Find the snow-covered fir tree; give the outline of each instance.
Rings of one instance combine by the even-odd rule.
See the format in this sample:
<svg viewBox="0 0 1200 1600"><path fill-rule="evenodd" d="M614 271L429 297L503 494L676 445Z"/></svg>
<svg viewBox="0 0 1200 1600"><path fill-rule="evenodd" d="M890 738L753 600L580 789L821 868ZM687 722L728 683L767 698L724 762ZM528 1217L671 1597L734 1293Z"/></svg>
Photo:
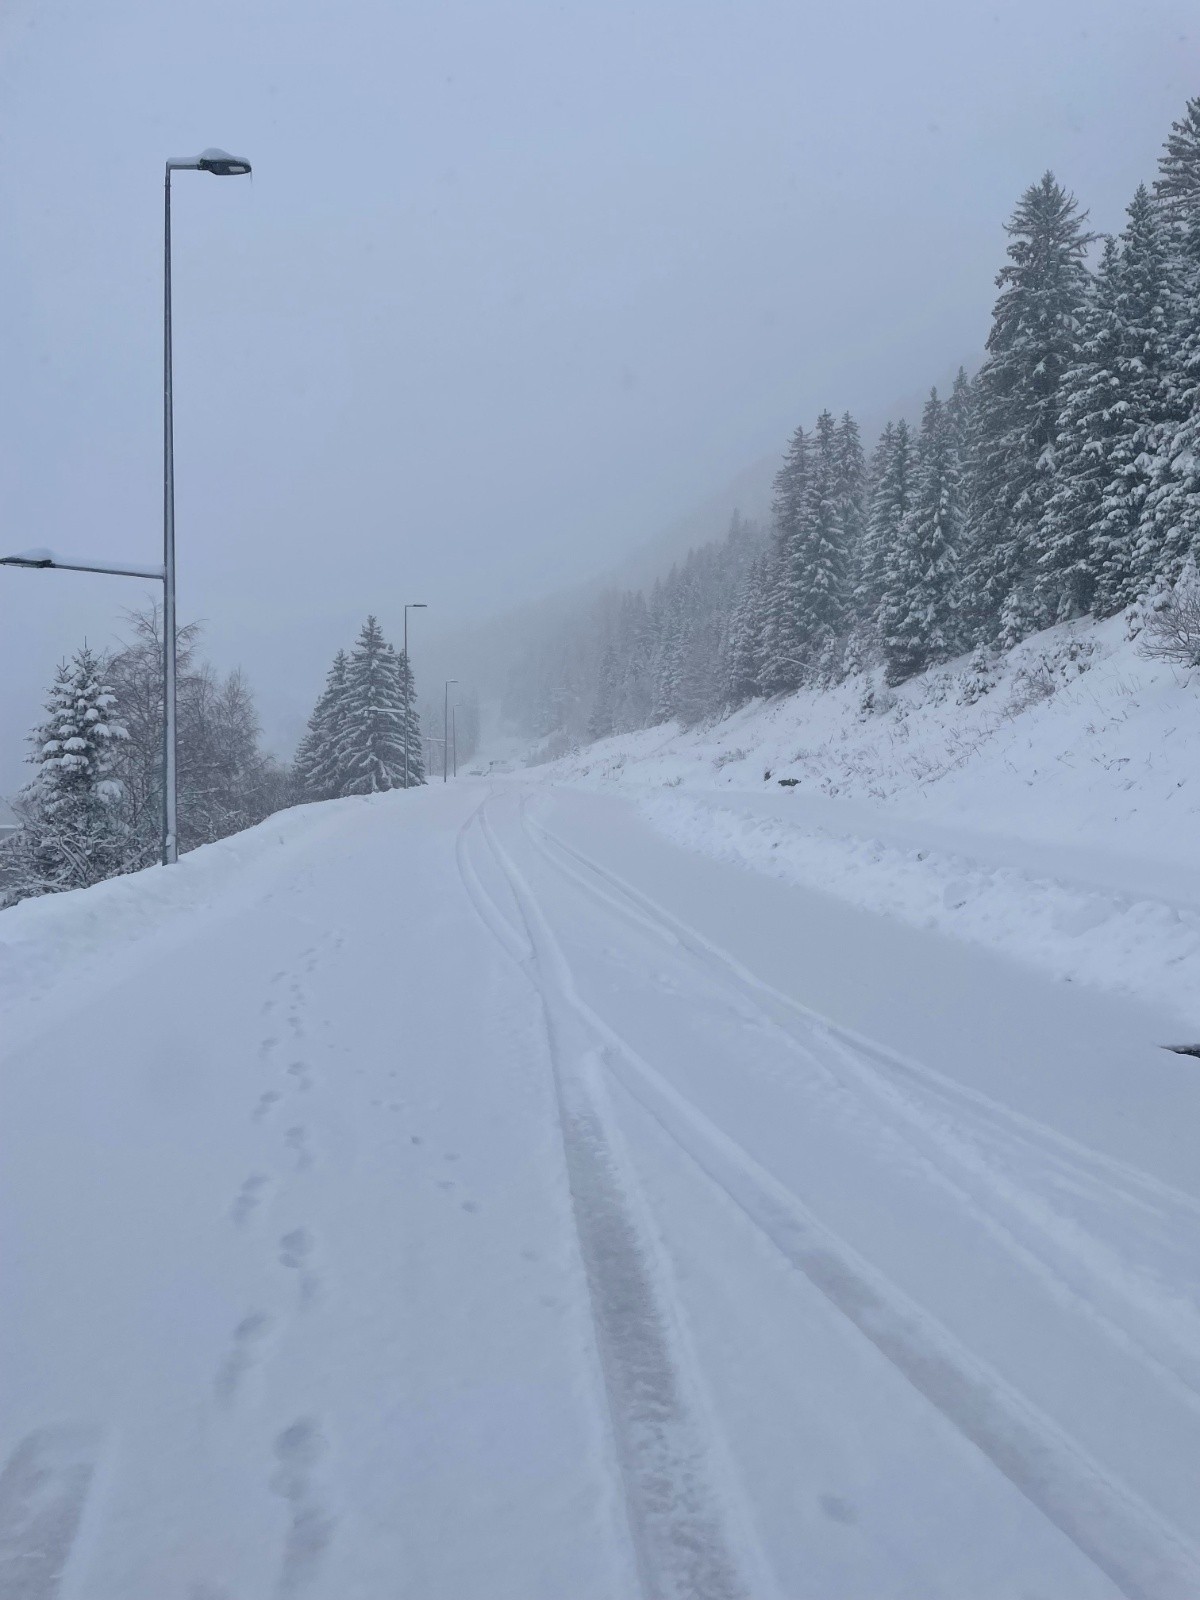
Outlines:
<svg viewBox="0 0 1200 1600"><path fill-rule="evenodd" d="M589 721L589 736L596 741L613 735L617 728L617 713L620 685L619 661L616 642L611 636L606 643L602 654L594 704Z"/></svg>
<svg viewBox="0 0 1200 1600"><path fill-rule="evenodd" d="M805 581L803 586L800 630L805 640L808 670L824 676L836 675L849 619L849 563L844 516L847 500L840 471L838 430L828 409L819 415L812 440L812 485L807 518L803 526Z"/></svg>
<svg viewBox="0 0 1200 1600"><path fill-rule="evenodd" d="M129 846L128 827L121 808L122 790L113 775L115 748L128 737L126 728L116 719L116 696L106 680L102 661L86 645L59 667L47 704L46 721L30 736L33 749L29 758L38 772L19 798L18 809L24 824L21 867L27 877L23 893L42 893L87 886L126 869Z"/></svg>
<svg viewBox="0 0 1200 1600"><path fill-rule="evenodd" d="M1170 361L1166 377L1165 420L1160 430L1151 474L1152 484L1142 521L1136 565L1144 584L1152 574L1174 583L1189 563L1200 560L1200 96L1189 101L1184 117L1173 125L1161 162L1154 192L1168 227L1173 310Z"/></svg>
<svg viewBox="0 0 1200 1600"><path fill-rule="evenodd" d="M308 801L331 799L341 792L337 753L339 728L343 717L348 660L345 650L339 650L328 672L324 688L309 719L306 731L298 747L294 763L294 776L299 796Z"/></svg>
<svg viewBox="0 0 1200 1600"><path fill-rule="evenodd" d="M1090 241L1075 199L1049 173L1024 192L1007 227L1009 259L996 278L1000 289L979 381L975 473L972 495L974 522L965 559L979 634L1009 644L1043 623L1036 586L1045 503L1051 488L1054 443L1059 430L1063 374L1076 363L1079 317L1087 287L1086 252Z"/></svg>
<svg viewBox="0 0 1200 1600"><path fill-rule="evenodd" d="M1167 239L1161 216L1146 189L1140 186L1128 210L1128 221L1109 272L1112 318L1111 384L1107 409L1111 424L1103 448L1107 476L1093 525L1091 563L1096 582L1088 605L1103 616L1120 610L1148 587L1162 568L1160 543L1151 532L1146 512L1156 449L1169 414L1173 331L1172 287Z"/></svg>
<svg viewBox="0 0 1200 1600"><path fill-rule="evenodd" d="M678 568L674 566L657 595L654 610L655 649L652 662L652 721L662 724L675 716L679 696L686 626L683 614L683 599Z"/></svg>
<svg viewBox="0 0 1200 1600"><path fill-rule="evenodd" d="M954 654L959 642L958 601L958 553L961 536L958 459L953 427L948 409L933 389L926 403L916 448L910 502L901 522L888 566L885 589L880 608L880 624L888 681L895 684Z"/></svg>
<svg viewBox="0 0 1200 1600"><path fill-rule="evenodd" d="M653 637L650 613L644 595L639 592L623 597L618 636L619 640L617 665L618 683L614 713L614 731L628 731L646 726L649 722L652 701L651 666L653 655Z"/></svg>
<svg viewBox="0 0 1200 1600"><path fill-rule="evenodd" d="M849 586L847 602L852 612L854 605L853 590L866 534L867 505L866 500L867 487L865 458L859 425L848 410L841 417L837 425L835 439L835 478Z"/></svg>
<svg viewBox="0 0 1200 1600"><path fill-rule="evenodd" d="M1043 512L1038 578L1044 615L1056 621L1087 613L1095 600L1097 567L1095 537L1110 477L1109 451L1121 425L1119 368L1122 337L1118 301L1119 248L1115 240L1108 239L1081 314L1078 358L1064 373L1053 482Z"/></svg>
<svg viewBox="0 0 1200 1600"><path fill-rule="evenodd" d="M774 537L772 569L773 586L765 619L760 682L765 693L772 694L795 689L802 682L809 640L804 630L806 569L805 531L809 518L811 480L808 438L802 426L795 428L784 461L775 478L773 504Z"/></svg>
<svg viewBox="0 0 1200 1600"><path fill-rule="evenodd" d="M966 370L960 366L955 377L949 398L946 403L947 420L959 476L960 514L965 528L970 525L972 510L970 499L970 487L975 474L975 462L978 398L978 383L969 379Z"/></svg>
<svg viewBox="0 0 1200 1600"><path fill-rule="evenodd" d="M868 513L863 543L856 571L853 601L855 614L866 633L867 645L864 656L868 656L878 643L880 611L889 583L893 553L899 548L900 532L911 503L913 464L913 444L907 423L902 419L896 423L887 423L872 455Z"/></svg>
<svg viewBox="0 0 1200 1600"><path fill-rule="evenodd" d="M367 617L347 664L342 717L336 745L340 781L339 794L348 795L373 793L403 787L404 757L404 697L398 657L383 635L375 616Z"/></svg>
<svg viewBox="0 0 1200 1600"><path fill-rule="evenodd" d="M753 559L736 592L736 598L730 618L725 667L726 700L729 705L737 706L763 693L763 658L764 630L772 577L772 557L765 551Z"/></svg>
<svg viewBox="0 0 1200 1600"><path fill-rule="evenodd" d="M1154 183L1155 198L1169 224L1184 232L1188 231L1200 213L1200 95L1188 100L1183 116L1173 123L1160 158L1158 175Z"/></svg>

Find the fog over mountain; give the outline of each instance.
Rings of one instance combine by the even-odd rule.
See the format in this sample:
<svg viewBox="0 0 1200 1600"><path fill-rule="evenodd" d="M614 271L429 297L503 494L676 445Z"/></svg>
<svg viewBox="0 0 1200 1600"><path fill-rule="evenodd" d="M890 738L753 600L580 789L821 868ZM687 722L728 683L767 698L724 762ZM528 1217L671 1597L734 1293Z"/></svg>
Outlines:
<svg viewBox="0 0 1200 1600"><path fill-rule="evenodd" d="M1049 166L1090 210L1094 227L1115 230L1136 183L1152 173L1165 130L1200 79L1200 50L1189 5L1096 3L811 7L771 0L739 5L617 1L609 6L347 3L212 3L197 13L147 0L9 0L0 29L4 159L0 166L0 289L9 312L0 415L4 541L153 562L161 535L161 179L163 158L219 142L255 163L252 181L177 178L175 216L177 495L181 616L205 619L207 650L219 667L244 666L272 746L289 755L333 655L372 609L397 638L405 599L429 603L412 642L417 680L455 669L456 640L506 637L487 621L613 573L636 582L765 486L792 427L824 405L878 418L981 351L1013 200ZM0 793L22 782L24 745L58 661L85 639L103 648L120 635L122 607L148 598L136 582L68 575L0 572Z"/></svg>

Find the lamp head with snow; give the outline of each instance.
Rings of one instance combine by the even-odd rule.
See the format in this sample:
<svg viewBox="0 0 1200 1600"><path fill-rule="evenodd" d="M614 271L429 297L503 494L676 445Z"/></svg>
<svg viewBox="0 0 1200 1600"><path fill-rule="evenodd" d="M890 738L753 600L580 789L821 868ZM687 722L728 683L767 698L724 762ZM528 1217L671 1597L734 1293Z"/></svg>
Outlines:
<svg viewBox="0 0 1200 1600"><path fill-rule="evenodd" d="M236 157L218 148L212 147L205 150L198 156L186 158L175 158L167 161L168 170L197 170L204 171L220 176L248 175L252 172L251 164L243 158Z"/></svg>
<svg viewBox="0 0 1200 1600"><path fill-rule="evenodd" d="M0 558L0 565L4 565L31 568L52 568L55 564L55 558L49 550L43 549L34 549Z"/></svg>

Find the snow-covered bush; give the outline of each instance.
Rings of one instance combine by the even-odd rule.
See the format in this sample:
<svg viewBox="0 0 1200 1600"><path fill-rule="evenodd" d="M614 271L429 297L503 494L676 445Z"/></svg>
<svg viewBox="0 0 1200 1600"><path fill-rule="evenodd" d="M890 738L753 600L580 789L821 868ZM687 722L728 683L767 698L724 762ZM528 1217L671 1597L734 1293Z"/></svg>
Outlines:
<svg viewBox="0 0 1200 1600"><path fill-rule="evenodd" d="M1193 568L1146 617L1141 636L1143 654L1189 668L1200 666L1200 580Z"/></svg>

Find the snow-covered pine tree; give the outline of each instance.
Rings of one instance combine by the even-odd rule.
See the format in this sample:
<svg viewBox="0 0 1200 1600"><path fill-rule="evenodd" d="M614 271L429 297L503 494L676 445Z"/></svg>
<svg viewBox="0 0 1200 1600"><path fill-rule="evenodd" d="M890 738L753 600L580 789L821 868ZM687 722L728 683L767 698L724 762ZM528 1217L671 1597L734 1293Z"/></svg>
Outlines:
<svg viewBox="0 0 1200 1600"><path fill-rule="evenodd" d="M964 368L960 367L955 377L950 396L946 403L946 417L959 478L960 511L965 525L969 518L968 489L973 474L978 386L968 376Z"/></svg>
<svg viewBox="0 0 1200 1600"><path fill-rule="evenodd" d="M44 893L90 885L129 868L128 829L122 813L120 784L113 777L114 749L127 738L127 731L114 717L116 697L105 677L102 661L85 645L59 667L46 707L47 719L30 737L36 776L19 797L18 810L25 825L21 840L23 893Z"/></svg>
<svg viewBox="0 0 1200 1600"><path fill-rule="evenodd" d="M912 501L913 445L908 424L903 420L886 424L872 455L868 515L861 557L857 565L853 602L856 616L865 641L860 651L863 660L869 659L879 645L879 616L894 556L900 545L901 528Z"/></svg>
<svg viewBox="0 0 1200 1600"><path fill-rule="evenodd" d="M1166 377L1165 420L1160 430L1152 471L1152 485L1142 520L1136 564L1144 585L1152 576L1174 583L1189 563L1200 559L1200 96L1188 102L1184 117L1172 126L1155 185L1156 199L1167 222L1173 295L1172 359Z"/></svg>
<svg viewBox="0 0 1200 1600"><path fill-rule="evenodd" d="M1186 232L1200 212L1200 95L1188 100L1183 117L1173 123L1159 162L1159 172L1154 184L1154 195L1168 223Z"/></svg>
<svg viewBox="0 0 1200 1600"><path fill-rule="evenodd" d="M602 651L594 701L588 727L589 737L594 740L607 738L616 731L616 711L619 686L619 666L616 645L611 635Z"/></svg>
<svg viewBox="0 0 1200 1600"><path fill-rule="evenodd" d="M408 786L422 786L426 781L418 701L411 664L403 650L396 653L396 666L401 708L407 707L408 733ZM460 759L469 759L463 753L465 746L460 730ZM399 786L404 784L403 755ZM401 732L401 746L403 751L404 732L402 723Z"/></svg>
<svg viewBox="0 0 1200 1600"><path fill-rule="evenodd" d="M330 799L341 794L341 776L337 760L338 737L345 710L344 702L348 663L345 651L339 649L328 672L324 688L309 719L306 732L297 750L293 768L295 784L300 795L306 801Z"/></svg>
<svg viewBox="0 0 1200 1600"><path fill-rule="evenodd" d="M339 792L347 795L375 793L403 786L404 738L403 696L397 655L386 641L374 616L368 616L348 661L344 698L344 710L337 742L337 759L342 778Z"/></svg>
<svg viewBox="0 0 1200 1600"><path fill-rule="evenodd" d="M740 585L730 619L725 664L725 688L728 703L735 708L764 692L762 686L764 622L769 602L772 555L765 551L754 558Z"/></svg>
<svg viewBox="0 0 1200 1600"><path fill-rule="evenodd" d="M1081 313L1078 359L1064 372L1052 487L1043 511L1039 580L1046 619L1063 620L1089 612L1095 602L1097 567L1095 536L1110 475L1109 454L1121 425L1119 364L1122 336L1118 302L1119 246L1109 238ZM1131 548L1126 546L1126 568Z"/></svg>
<svg viewBox="0 0 1200 1600"><path fill-rule="evenodd" d="M839 476L837 426L831 413L825 409L818 418L812 441L812 489L808 503L808 515L802 526L803 569L802 606L799 631L805 642L808 672L827 677L839 675L842 651L849 623L849 565Z"/></svg>
<svg viewBox="0 0 1200 1600"><path fill-rule="evenodd" d="M1058 433L1063 373L1077 362L1078 318L1087 288L1086 252L1090 239L1075 200L1049 173L1024 192L1007 227L1009 259L996 278L1000 290L987 343L987 356L979 375L975 476L970 490L974 521L965 560L965 595L982 640L997 638L1008 645L1043 624L1035 581L1040 556L1042 519L1051 483L1054 442Z"/></svg>
<svg viewBox="0 0 1200 1600"><path fill-rule="evenodd" d="M686 636L683 608L684 599L679 570L674 565L662 585L658 610L652 676L653 685L652 722L661 723L671 720L677 715Z"/></svg>
<svg viewBox="0 0 1200 1600"><path fill-rule="evenodd" d="M807 642L802 633L805 573L804 569L803 528L807 520L810 492L809 442L802 425L795 430L783 463L774 480L772 586L764 626L760 685L764 693L773 694L796 689L802 680Z"/></svg>
<svg viewBox="0 0 1200 1600"><path fill-rule="evenodd" d="M628 596L622 613L620 679L614 719L616 731L624 732L650 725L652 704L651 671L653 640L650 612L643 594L639 592Z"/></svg>
<svg viewBox="0 0 1200 1600"><path fill-rule="evenodd" d="M865 461L859 425L848 410L838 421L835 437L835 471L836 491L841 519L849 586L847 606L849 614L854 615L854 591L866 536L867 510Z"/></svg>
<svg viewBox="0 0 1200 1600"><path fill-rule="evenodd" d="M961 534L958 461L951 418L935 387L925 405L915 456L910 507L902 520L893 552L880 611L880 624L889 683L898 683L953 654L959 642L957 564Z"/></svg>
<svg viewBox="0 0 1200 1600"><path fill-rule="evenodd" d="M1096 575L1094 606L1100 616L1116 613L1147 589L1162 570L1163 546L1170 547L1173 538L1162 539L1147 506L1156 450L1170 411L1174 329L1173 290L1167 235L1161 217L1145 187L1140 185L1130 205L1113 276L1116 344L1113 374L1116 381L1108 402L1113 424L1106 448L1107 478L1093 531L1092 565Z"/></svg>

